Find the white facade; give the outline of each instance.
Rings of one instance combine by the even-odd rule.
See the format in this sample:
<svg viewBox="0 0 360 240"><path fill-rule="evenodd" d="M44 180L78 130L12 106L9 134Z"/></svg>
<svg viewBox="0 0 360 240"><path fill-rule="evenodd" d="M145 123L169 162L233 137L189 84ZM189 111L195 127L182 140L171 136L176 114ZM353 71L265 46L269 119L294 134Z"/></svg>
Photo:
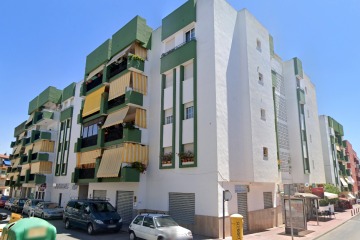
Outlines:
<svg viewBox="0 0 360 240"><path fill-rule="evenodd" d="M318 115L315 88L308 77L303 73L303 77L295 74L294 59L287 61L283 63L283 74L285 82L286 104L287 117L289 136L291 167L291 179L292 183L325 183L325 172L323 166L323 157L321 143L319 124L317 117ZM305 100L303 104L303 114L301 111L297 92L301 90L304 94ZM306 166L306 157L308 160L308 166Z"/></svg>
<svg viewBox="0 0 360 240"><path fill-rule="evenodd" d="M339 173L338 175L339 167L338 160L334 150L333 149L334 144L332 142L331 144L330 136L335 137L335 133L333 128L329 127L328 116L322 115L319 118L321 134L322 143L322 147L324 158L324 166L326 178L326 183L330 183L335 185L340 186Z"/></svg>
<svg viewBox="0 0 360 240"><path fill-rule="evenodd" d="M68 150L63 153L69 156L65 158L67 165L67 174L65 175L54 176L52 185L48 186L51 188L51 201L58 203L62 206L66 206L66 203L72 198L78 198L78 185L71 183L71 174L73 170L76 166L76 154L74 150L75 143L80 136L81 129L81 125L77 123L77 113L79 113L81 108L82 99L80 96L80 90L83 80L75 84L75 94L70 98L66 100L61 103L62 107L62 112L68 108L73 107L73 114L71 118L71 127L67 133L71 135L64 138L69 140ZM59 158L59 156L56 156L53 166L53 171L54 175L56 171L56 162ZM59 134L57 141L60 142L62 141L62 134ZM61 154L61 152L56 151L56 154Z"/></svg>

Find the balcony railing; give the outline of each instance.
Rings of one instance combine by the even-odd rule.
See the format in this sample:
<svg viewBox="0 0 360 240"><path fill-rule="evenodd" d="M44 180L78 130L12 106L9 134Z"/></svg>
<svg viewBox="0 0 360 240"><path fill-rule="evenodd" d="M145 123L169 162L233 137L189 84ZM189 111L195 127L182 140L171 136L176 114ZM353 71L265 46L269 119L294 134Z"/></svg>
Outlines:
<svg viewBox="0 0 360 240"><path fill-rule="evenodd" d="M106 132L105 133L105 142L109 142L121 139L123 138L123 127L120 123L120 125L118 125L118 128L112 127L108 128Z"/></svg>
<svg viewBox="0 0 360 240"><path fill-rule="evenodd" d="M81 141L81 147L84 148L96 145L97 143L97 141L98 135L95 135L90 137L84 138L82 138Z"/></svg>
<svg viewBox="0 0 360 240"><path fill-rule="evenodd" d="M95 178L95 168L91 168L87 169L79 169L79 179L91 179Z"/></svg>
<svg viewBox="0 0 360 240"><path fill-rule="evenodd" d="M118 64L114 63L109 66L109 77L108 77L109 79L118 74L127 69L127 60L124 60L124 61Z"/></svg>
<svg viewBox="0 0 360 240"><path fill-rule="evenodd" d="M94 80L90 80L87 82L86 83L86 92L87 92L93 89L98 86L102 83L102 76L103 75L99 76L95 79Z"/></svg>
<svg viewBox="0 0 360 240"><path fill-rule="evenodd" d="M170 50L166 52L161 55L161 58L173 52L179 48L183 46L189 42L197 39L195 38L197 37L193 37L191 38L187 41L184 42L179 45L178 45L172 49L170 49Z"/></svg>

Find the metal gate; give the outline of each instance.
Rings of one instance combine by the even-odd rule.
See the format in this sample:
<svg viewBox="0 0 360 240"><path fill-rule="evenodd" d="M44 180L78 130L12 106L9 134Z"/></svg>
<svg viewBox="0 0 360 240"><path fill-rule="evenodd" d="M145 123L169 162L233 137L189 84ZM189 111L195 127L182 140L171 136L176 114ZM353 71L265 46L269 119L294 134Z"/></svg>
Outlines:
<svg viewBox="0 0 360 240"><path fill-rule="evenodd" d="M169 213L178 223L189 224L194 224L195 220L195 193L169 193Z"/></svg>
<svg viewBox="0 0 360 240"><path fill-rule="evenodd" d="M99 199L104 199L105 201L106 197L106 190L93 190L93 198L96 199L96 198Z"/></svg>
<svg viewBox="0 0 360 240"><path fill-rule="evenodd" d="M122 217L123 223L128 224L130 224L133 219L133 200L134 192L132 191L117 191L117 196L116 201L117 211L120 215Z"/></svg>
<svg viewBox="0 0 360 240"><path fill-rule="evenodd" d="M244 231L247 231L248 229L248 210L247 197L247 193L237 193L238 209L238 213L243 216L243 227Z"/></svg>

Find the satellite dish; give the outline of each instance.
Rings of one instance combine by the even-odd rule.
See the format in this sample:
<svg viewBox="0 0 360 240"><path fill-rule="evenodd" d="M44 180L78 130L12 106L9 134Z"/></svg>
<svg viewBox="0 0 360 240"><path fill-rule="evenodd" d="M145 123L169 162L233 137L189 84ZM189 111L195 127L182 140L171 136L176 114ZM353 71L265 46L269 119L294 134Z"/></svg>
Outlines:
<svg viewBox="0 0 360 240"><path fill-rule="evenodd" d="M309 187L309 183L305 183L305 187Z"/></svg>

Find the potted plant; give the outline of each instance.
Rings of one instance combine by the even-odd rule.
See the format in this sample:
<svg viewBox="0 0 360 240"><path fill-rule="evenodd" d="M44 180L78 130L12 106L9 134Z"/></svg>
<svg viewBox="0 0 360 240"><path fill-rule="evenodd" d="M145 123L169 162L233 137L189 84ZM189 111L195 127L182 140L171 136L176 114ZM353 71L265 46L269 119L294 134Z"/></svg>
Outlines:
<svg viewBox="0 0 360 240"><path fill-rule="evenodd" d="M187 152L181 152L177 154L179 157L181 161L181 162L185 163L183 162L193 162L194 160L194 153L190 151L185 151Z"/></svg>
<svg viewBox="0 0 360 240"><path fill-rule="evenodd" d="M172 162L172 152L168 152L170 153L165 153L160 156L161 163L164 164L171 164Z"/></svg>
<svg viewBox="0 0 360 240"><path fill-rule="evenodd" d="M136 161L137 162L133 162L131 166L133 168L137 169L140 173L144 173L146 170L146 165L140 162Z"/></svg>

